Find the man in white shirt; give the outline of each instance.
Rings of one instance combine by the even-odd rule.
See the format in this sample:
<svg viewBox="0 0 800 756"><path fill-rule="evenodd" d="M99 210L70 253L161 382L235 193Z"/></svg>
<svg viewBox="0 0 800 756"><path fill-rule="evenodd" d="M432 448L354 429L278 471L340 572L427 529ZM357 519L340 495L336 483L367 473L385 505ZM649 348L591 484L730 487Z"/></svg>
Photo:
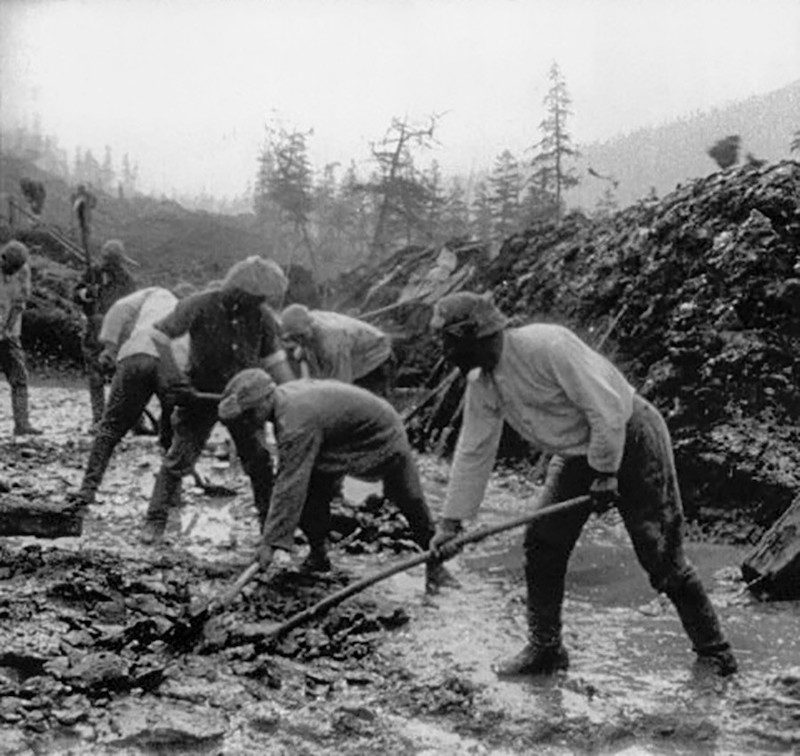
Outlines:
<svg viewBox="0 0 800 756"><path fill-rule="evenodd" d="M169 290L159 287L148 287L134 292L116 301L104 316L98 339L102 347L98 362L105 371L114 373L107 403L99 424L90 453L84 477L79 491L69 496L69 500L84 506L94 503L96 495L116 445L134 426L154 394L158 396L161 406L161 419L159 425L159 440L165 452L169 447L172 437L171 415L174 405L158 349L154 340L153 324L171 313L179 299ZM169 343L175 362L184 369L188 363L189 339L188 335Z"/></svg>
<svg viewBox="0 0 800 756"><path fill-rule="evenodd" d="M554 502L590 493L592 505L555 515L528 526L524 539L529 638L523 651L497 668L499 676L548 673L568 667L568 656L561 640L561 615L565 575L570 554L591 511L603 511L613 504L620 511L637 556L655 589L669 596L700 660L722 676L736 671L736 662L703 585L684 553L682 540L683 512L669 434L661 414L642 398L611 363L562 326L543 323L507 329L505 318L489 299L469 292L446 296L436 304L431 325L440 331L445 356L467 374L464 421L458 440L442 517L431 545L446 559L456 551L448 542L460 531L462 521L476 517L496 455L504 421L540 450L564 457L564 465L553 492Z"/></svg>

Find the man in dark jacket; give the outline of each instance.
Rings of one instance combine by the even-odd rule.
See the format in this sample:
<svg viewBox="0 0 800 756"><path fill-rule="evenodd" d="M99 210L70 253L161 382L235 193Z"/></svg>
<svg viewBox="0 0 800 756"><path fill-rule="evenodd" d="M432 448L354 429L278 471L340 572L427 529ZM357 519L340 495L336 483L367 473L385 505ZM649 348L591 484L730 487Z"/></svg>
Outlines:
<svg viewBox="0 0 800 756"><path fill-rule="evenodd" d="M330 506L338 480L345 475L369 481L382 481L385 496L395 504L409 523L415 542L423 549L427 549L434 529L410 446L400 416L388 402L365 389L333 380L299 379L277 386L266 372L254 369L241 372L229 382L219 406L219 417L227 423L237 419L258 428L271 421L275 433L279 466L268 514L263 525L258 555L263 566L271 563L275 549L293 551L295 530L298 526L308 538L310 550L304 566L313 572L331 569L325 543L330 529ZM427 565L426 584L431 590L455 582L441 564L433 562Z"/></svg>
<svg viewBox="0 0 800 756"><path fill-rule="evenodd" d="M82 351L87 372L92 416L92 422L96 426L102 418L105 407L105 393L106 371L101 365L99 359L103 346L99 339L103 318L113 304L121 298L135 291L137 287L136 281L127 270L126 266L134 263L126 254L123 243L115 238L105 242L101 250L99 264L88 269L74 291L74 299L83 309L86 320L82 337Z"/></svg>
<svg viewBox="0 0 800 756"><path fill-rule="evenodd" d="M736 671L736 662L705 589L683 550L682 535L684 517L669 434L664 419L651 404L641 397L613 365L563 326L539 323L517 328L506 328L506 319L489 299L469 292L444 296L435 307L431 326L440 329L445 356L468 375L463 423L454 456L451 478L433 545L445 559L455 552L447 546L465 521L477 514L496 455L504 421L536 447L565 458L552 495L555 502L588 493L597 511L614 504L622 516L638 558L655 589L669 596L700 660L723 676ZM588 506L559 514L528 526L524 539L529 641L522 651L497 669L500 675L549 673L568 666L568 656L561 639L561 612L568 559L592 507Z"/></svg>
<svg viewBox="0 0 800 756"><path fill-rule="evenodd" d="M232 266L219 289L203 291L180 301L172 313L154 325L153 339L159 351L162 370L176 409L173 414L173 440L156 479L141 540L148 543L159 540L163 535L171 506L179 496L182 477L192 471L217 420L217 408L214 402L195 399L194 392L219 393L236 373L247 368L262 366L280 383L294 378L278 340L278 326L270 306L281 306L274 299L285 278L276 263L253 256ZM272 486L272 463L262 430L232 419L227 425L252 486L255 505L261 519L266 517ZM190 337L188 367L185 374L176 364L169 342L186 334Z"/></svg>

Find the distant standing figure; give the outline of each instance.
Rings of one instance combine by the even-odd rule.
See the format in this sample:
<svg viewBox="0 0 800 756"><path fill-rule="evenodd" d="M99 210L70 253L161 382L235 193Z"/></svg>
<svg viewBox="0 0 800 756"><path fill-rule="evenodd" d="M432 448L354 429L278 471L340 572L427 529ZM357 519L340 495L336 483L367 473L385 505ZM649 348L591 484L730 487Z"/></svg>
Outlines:
<svg viewBox="0 0 800 756"><path fill-rule="evenodd" d="M103 348L99 340L99 335L104 316L115 301L137 290L137 283L125 267L134 263L126 254L123 243L119 240L112 239L105 242L102 248L99 264L87 270L74 292L74 299L82 308L86 319L82 341L83 356L88 375L88 381L93 425L98 424L102 418L105 405L105 374L98 360Z"/></svg>
<svg viewBox="0 0 800 756"><path fill-rule="evenodd" d="M15 435L40 435L40 431L31 426L29 419L28 392L28 377L23 350L21 344L21 328L22 314L31 293L31 274L28 250L25 244L18 241L10 241L0 249L0 272L2 276L0 283L0 365L11 387L11 400Z"/></svg>
<svg viewBox="0 0 800 756"><path fill-rule="evenodd" d="M385 397L391 389L394 375L394 359L390 337L378 328L356 318L330 311L310 310L302 304L292 304L283 311L281 318L284 338L297 345L300 364L305 363L304 377L331 379L354 384Z"/></svg>

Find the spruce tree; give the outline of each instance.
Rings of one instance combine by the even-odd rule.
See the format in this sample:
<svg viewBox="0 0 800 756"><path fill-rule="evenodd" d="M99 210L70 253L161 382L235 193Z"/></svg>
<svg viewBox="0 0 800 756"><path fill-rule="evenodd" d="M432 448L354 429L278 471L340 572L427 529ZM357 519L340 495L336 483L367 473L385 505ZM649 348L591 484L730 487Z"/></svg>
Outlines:
<svg viewBox="0 0 800 756"><path fill-rule="evenodd" d="M531 191L536 193L535 200L540 203L544 197L552 202L552 212L556 222L560 222L564 203L563 196L565 191L579 183L579 179L574 170L569 167L569 161L579 156L579 152L574 148L567 126L571 102L564 79L557 63L553 61L548 76L551 86L544 98L546 117L539 123L543 138L533 146L537 151L531 163L532 172L530 178Z"/></svg>

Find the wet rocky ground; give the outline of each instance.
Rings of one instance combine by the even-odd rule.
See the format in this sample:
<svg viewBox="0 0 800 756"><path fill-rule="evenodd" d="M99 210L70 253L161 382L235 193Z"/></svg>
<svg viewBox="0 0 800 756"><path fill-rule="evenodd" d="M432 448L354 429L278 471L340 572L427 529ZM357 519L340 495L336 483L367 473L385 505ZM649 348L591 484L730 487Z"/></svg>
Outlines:
<svg viewBox="0 0 800 756"><path fill-rule="evenodd" d="M309 577L298 569L305 549L254 581L193 647L185 649L165 641L165 633L187 606L226 589L249 563L257 539L247 479L225 453L225 434L218 428L199 466L204 476L237 490L236 496L210 498L186 480L185 506L175 513L167 545L155 548L138 545L137 533L160 458L154 437L127 437L120 446L81 537L56 539L6 538L0 544L0 752L25 754L264 753L520 754L525 753L792 753L800 746L800 602L758 603L740 581L741 546L696 541L689 545L740 659L741 674L722 681L693 666L693 657L672 608L653 593L635 561L623 527L612 513L589 523L571 561L565 610L565 633L572 660L570 671L547 679L498 680L490 669L496 660L516 651L524 639L524 592L518 531L496 537L460 555L452 564L462 588L426 596L421 566L384 581L276 641L269 641L267 627L346 585L413 552L400 517L379 507L375 498L359 509L341 506L335 521L334 571ZM79 482L90 443L87 396L84 387L40 382L32 388L33 419L48 435L29 439L12 438L7 386L0 387L0 475L16 495L57 500ZM506 473L494 477L482 515L483 522L497 522L519 513L535 490L522 474ZM447 470L445 463L421 456L420 465L433 510L440 506ZM345 495L359 505L376 489L348 480Z"/></svg>

